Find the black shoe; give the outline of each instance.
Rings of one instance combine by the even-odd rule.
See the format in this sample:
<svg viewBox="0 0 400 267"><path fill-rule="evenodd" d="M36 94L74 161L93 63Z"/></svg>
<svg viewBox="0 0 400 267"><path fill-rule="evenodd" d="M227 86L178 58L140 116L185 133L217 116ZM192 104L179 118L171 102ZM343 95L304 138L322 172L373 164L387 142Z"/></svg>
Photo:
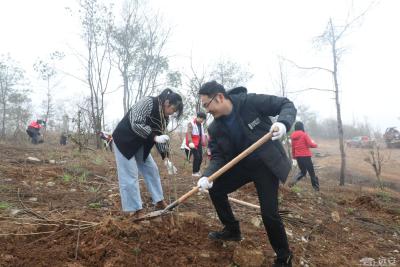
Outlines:
<svg viewBox="0 0 400 267"><path fill-rule="evenodd" d="M214 240L233 241L241 241L242 239L241 235L240 230L228 230L226 227L221 231L210 232L208 235L209 238Z"/></svg>
<svg viewBox="0 0 400 267"><path fill-rule="evenodd" d="M280 259L276 258L273 265L271 266L274 267L292 267L292 261L293 255L289 255L286 259Z"/></svg>

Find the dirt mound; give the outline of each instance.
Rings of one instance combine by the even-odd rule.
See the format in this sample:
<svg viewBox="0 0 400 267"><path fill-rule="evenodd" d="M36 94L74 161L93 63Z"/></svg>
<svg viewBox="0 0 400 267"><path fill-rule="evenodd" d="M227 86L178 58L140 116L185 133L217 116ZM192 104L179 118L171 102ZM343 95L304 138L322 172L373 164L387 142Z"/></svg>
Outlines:
<svg viewBox="0 0 400 267"><path fill-rule="evenodd" d="M354 206L359 207L363 207L370 210L377 210L381 209L381 206L370 196L364 195L356 198L352 203Z"/></svg>
<svg viewBox="0 0 400 267"><path fill-rule="evenodd" d="M106 217L96 229L87 231L72 231L65 228L58 229L54 234L38 239L32 236L22 236L18 238L12 238L2 239L0 244L5 245L6 253L2 255L6 265L11 266L63 266L67 263L72 264L78 262L82 266L141 266L229 266L232 262L232 256L236 246L224 246L206 239L209 226L202 220L198 214L189 212L166 216L155 220L135 223L126 218ZM244 243L244 250L254 250L254 245L250 243ZM36 231L44 232L50 229L45 226L39 226ZM239 255L238 260L244 258Z"/></svg>

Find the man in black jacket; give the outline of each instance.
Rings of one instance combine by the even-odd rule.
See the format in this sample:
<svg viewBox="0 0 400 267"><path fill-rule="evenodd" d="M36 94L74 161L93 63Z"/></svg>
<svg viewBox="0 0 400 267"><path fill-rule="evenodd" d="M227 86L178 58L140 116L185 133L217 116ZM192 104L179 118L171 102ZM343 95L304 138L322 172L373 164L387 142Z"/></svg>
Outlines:
<svg viewBox="0 0 400 267"><path fill-rule="evenodd" d="M286 98L269 95L257 94L248 94L246 88L239 87L226 92L223 86L214 81L203 84L199 91L203 108L214 117L214 122L209 126L211 159L208 167L197 183L201 190L209 189L210 196L219 218L224 226L224 230L209 233L209 238L217 240L230 240L237 241L241 240L241 235L239 223L234 216L227 195L251 181L255 184L260 204L263 222L271 245L277 255L274 266L291 266L292 254L289 248L284 226L278 212L278 195L279 181L285 182L291 168L291 164L279 139L286 134L286 130L290 129L296 117L296 110L292 102ZM264 144L220 177L213 183L209 183L207 178L267 133L275 129L272 140ZM273 124L269 116L278 116L277 121Z"/></svg>

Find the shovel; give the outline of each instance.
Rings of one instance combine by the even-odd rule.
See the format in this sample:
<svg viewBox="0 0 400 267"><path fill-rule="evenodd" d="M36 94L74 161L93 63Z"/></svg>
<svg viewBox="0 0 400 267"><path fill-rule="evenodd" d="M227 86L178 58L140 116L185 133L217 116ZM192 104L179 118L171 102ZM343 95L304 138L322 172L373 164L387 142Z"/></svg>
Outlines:
<svg viewBox="0 0 400 267"><path fill-rule="evenodd" d="M256 142L246 149L225 165L217 171L208 177L208 182L212 182L215 180L239 162L269 140L270 140L272 136L272 131L266 134ZM161 210L154 211L134 220L134 221L138 221L150 219L170 213L173 209L190 197L199 191L199 187L196 186L179 198L167 206L165 209Z"/></svg>

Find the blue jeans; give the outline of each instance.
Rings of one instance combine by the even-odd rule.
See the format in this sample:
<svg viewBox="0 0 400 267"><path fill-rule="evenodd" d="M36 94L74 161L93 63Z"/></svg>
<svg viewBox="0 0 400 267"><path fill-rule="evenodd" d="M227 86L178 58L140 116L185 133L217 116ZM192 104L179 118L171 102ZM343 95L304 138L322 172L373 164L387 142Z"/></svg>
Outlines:
<svg viewBox="0 0 400 267"><path fill-rule="evenodd" d="M139 178L139 173L143 176L147 188L151 195L153 203L154 204L164 199L158 168L150 153L145 161L143 161L143 146L138 150L134 156L129 160L120 152L115 144L113 144L116 161L119 186L122 208L123 212L133 212L142 209L142 202L140 193Z"/></svg>

